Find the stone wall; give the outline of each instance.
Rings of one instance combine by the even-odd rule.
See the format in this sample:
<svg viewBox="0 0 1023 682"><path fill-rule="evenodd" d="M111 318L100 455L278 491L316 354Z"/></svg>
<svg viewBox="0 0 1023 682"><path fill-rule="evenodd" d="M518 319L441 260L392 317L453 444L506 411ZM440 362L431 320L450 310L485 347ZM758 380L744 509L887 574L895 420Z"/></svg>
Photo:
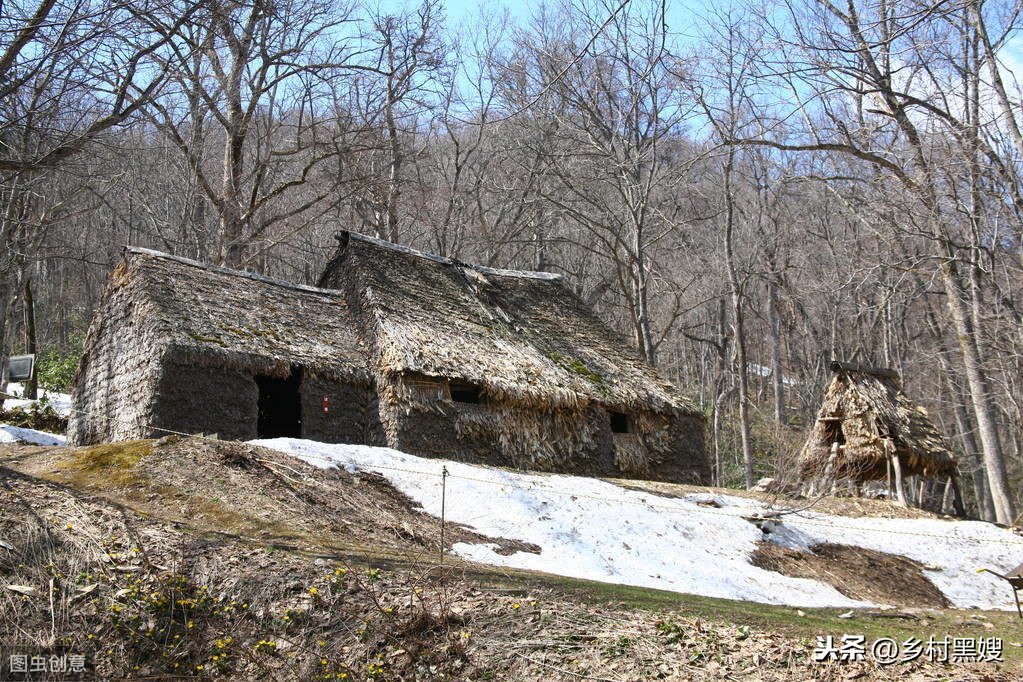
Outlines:
<svg viewBox="0 0 1023 682"><path fill-rule="evenodd" d="M104 299L88 333L86 344L72 391L72 413L69 420L68 443L76 445L127 440L146 437L152 414L153 391L158 373L162 342L148 312L126 280L122 266L110 275L114 282ZM122 285L116 286L119 277Z"/></svg>
<svg viewBox="0 0 1023 682"><path fill-rule="evenodd" d="M382 446L386 444L378 412L376 392L370 387L342 383L309 375L304 373L300 389L302 416L302 432L303 438L330 443L350 443ZM329 403L329 411L324 412L323 405L325 395Z"/></svg>
<svg viewBox="0 0 1023 682"><path fill-rule="evenodd" d="M680 415L673 418L667 431L669 442L669 454L652 468L650 480L654 480L699 485L709 485L711 481L711 468L708 454L705 445L705 436L706 420L700 415Z"/></svg>
<svg viewBox="0 0 1023 682"><path fill-rule="evenodd" d="M252 374L237 370L214 366L199 366L175 362L172 354L162 365L154 398L153 412L155 429L149 434L156 437L168 434L162 429L189 434L217 434L221 440L249 440L257 437L258 389Z"/></svg>

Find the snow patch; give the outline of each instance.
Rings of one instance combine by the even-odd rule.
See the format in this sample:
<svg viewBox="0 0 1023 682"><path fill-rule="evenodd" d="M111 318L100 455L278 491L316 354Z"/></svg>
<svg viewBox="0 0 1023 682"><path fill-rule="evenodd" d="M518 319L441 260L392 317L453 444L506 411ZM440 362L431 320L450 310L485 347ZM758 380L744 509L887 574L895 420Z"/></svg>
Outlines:
<svg viewBox="0 0 1023 682"><path fill-rule="evenodd" d="M58 414L65 417L69 416L71 412L71 396L68 394L44 390L39 390L38 395L42 398L46 398L50 407ZM7 393L19 397L5 400L3 404L4 409L27 408L40 401L21 398L24 394L24 386L20 383L15 382L8 385Z"/></svg>
<svg viewBox="0 0 1023 682"><path fill-rule="evenodd" d="M714 508L715 516L693 511L705 509L688 500L666 498L594 479L573 476L528 474L417 457L391 449L353 445L332 445L297 439L278 438L251 443L280 450L321 468L342 467L350 471L364 469L379 472L431 515L440 516L442 466L447 468L446 517L451 521L468 525L487 535L515 539L541 546L541 554L520 552L505 556L497 553L494 545L458 543L452 548L459 556L489 564L537 570L586 579L766 603L850 607L870 605L845 597L832 587L816 581L788 577L752 566L748 559L764 535L738 513ZM739 508L730 498L721 502Z"/></svg>
<svg viewBox="0 0 1023 682"><path fill-rule="evenodd" d="M47 446L61 446L66 445L66 439L62 436L26 428L8 425L0 425L0 443L24 443Z"/></svg>
<svg viewBox="0 0 1023 682"><path fill-rule="evenodd" d="M748 370L757 375L763 377L769 377L773 375L773 370L768 367L754 363L747 363ZM783 375L782 379L782 383L786 385L795 385L799 382Z"/></svg>
<svg viewBox="0 0 1023 682"><path fill-rule="evenodd" d="M1004 571L1016 565L1023 541L1011 532L988 523L926 519L852 518L807 512L764 523L771 532L765 533L743 516L760 516L769 510L767 505L748 499L724 495L696 494L670 499L591 478L511 472L449 461L420 458L388 448L324 444L298 439L281 438L251 442L284 452L319 467L377 471L430 514L440 516L442 467L447 467L446 517L450 521L468 525L484 535L522 540L542 547L540 555L521 552L502 557L492 545L459 543L453 547L457 555L489 564L537 570L574 577L725 598L798 606L856 607L869 605L846 597L820 581L788 577L753 566L748 562L757 542L766 540L804 551L823 542L851 545L901 555L935 568L925 574L955 606L1014 610L1010 591L1001 579L974 571L982 566ZM712 500L721 508L700 506Z"/></svg>

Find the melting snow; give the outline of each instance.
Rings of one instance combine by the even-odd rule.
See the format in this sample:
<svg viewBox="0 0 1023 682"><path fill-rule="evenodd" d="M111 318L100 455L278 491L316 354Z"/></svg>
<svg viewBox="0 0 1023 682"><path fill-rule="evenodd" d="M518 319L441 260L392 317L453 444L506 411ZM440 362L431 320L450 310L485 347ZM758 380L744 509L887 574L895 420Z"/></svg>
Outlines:
<svg viewBox="0 0 1023 682"><path fill-rule="evenodd" d="M0 443L24 443L48 446L65 445L66 441L64 437L59 435L43 432L32 429L8 425L0 425Z"/></svg>
<svg viewBox="0 0 1023 682"><path fill-rule="evenodd" d="M1014 609L1010 589L1004 581L975 569L986 566L1005 573L1023 558L1023 538L989 523L924 519L851 518L806 512L764 525L772 530L767 535L743 517L770 511L765 504L727 495L698 494L667 498L584 477L528 474L412 456L389 448L325 444L299 439L280 438L252 442L285 452L319 467L377 471L431 515L440 516L442 467L447 467L446 518L470 526L482 534L526 541L542 547L540 555L522 552L502 557L492 545L457 543L453 551L467 559L588 579L718 597L797 606L867 607L819 581L788 577L752 566L748 561L757 541L765 540L802 550L821 542L848 544L909 557L928 567L925 573L956 607ZM699 505L712 500L721 507Z"/></svg>
<svg viewBox="0 0 1023 682"><path fill-rule="evenodd" d="M50 407L61 416L68 416L71 411L71 396L67 394L44 390L38 390L38 396L46 398ZM37 400L23 399L24 398L6 399L3 405L4 409L13 409L17 407L27 408L31 405L40 401ZM24 395L24 388L22 384L16 382L8 384L7 394L18 396Z"/></svg>

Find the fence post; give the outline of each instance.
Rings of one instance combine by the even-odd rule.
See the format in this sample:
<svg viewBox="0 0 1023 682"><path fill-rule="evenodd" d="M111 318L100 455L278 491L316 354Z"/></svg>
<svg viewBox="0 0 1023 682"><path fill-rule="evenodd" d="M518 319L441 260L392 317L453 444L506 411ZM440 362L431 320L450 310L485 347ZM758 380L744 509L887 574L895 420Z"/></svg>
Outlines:
<svg viewBox="0 0 1023 682"><path fill-rule="evenodd" d="M445 464L442 469L442 488L441 511L440 542L440 563L442 566L444 562L445 544L445 526L446 504L446 480L448 475L448 471Z"/></svg>

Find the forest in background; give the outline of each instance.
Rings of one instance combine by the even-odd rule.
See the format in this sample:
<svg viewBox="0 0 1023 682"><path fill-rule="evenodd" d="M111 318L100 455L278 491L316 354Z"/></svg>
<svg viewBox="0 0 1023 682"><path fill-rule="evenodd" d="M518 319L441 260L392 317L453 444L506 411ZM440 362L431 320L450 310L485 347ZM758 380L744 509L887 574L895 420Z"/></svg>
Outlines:
<svg viewBox="0 0 1023 682"><path fill-rule="evenodd" d="M307 284L315 283L343 228L489 267L553 271L705 409L716 483L748 487L760 476L790 472L806 426L812 423L834 359L894 368L955 448L973 514L1010 524L1023 503L1023 250L1023 113L1012 67L1021 9L1017 2L884 0L785 0L704 8L679 27L663 0L538 2L521 21L489 4L453 23L440 0L387 8L337 0L143 0L134 2L12 1L0 10L0 354L36 351L50 386L66 384L108 272L127 243Z"/></svg>

